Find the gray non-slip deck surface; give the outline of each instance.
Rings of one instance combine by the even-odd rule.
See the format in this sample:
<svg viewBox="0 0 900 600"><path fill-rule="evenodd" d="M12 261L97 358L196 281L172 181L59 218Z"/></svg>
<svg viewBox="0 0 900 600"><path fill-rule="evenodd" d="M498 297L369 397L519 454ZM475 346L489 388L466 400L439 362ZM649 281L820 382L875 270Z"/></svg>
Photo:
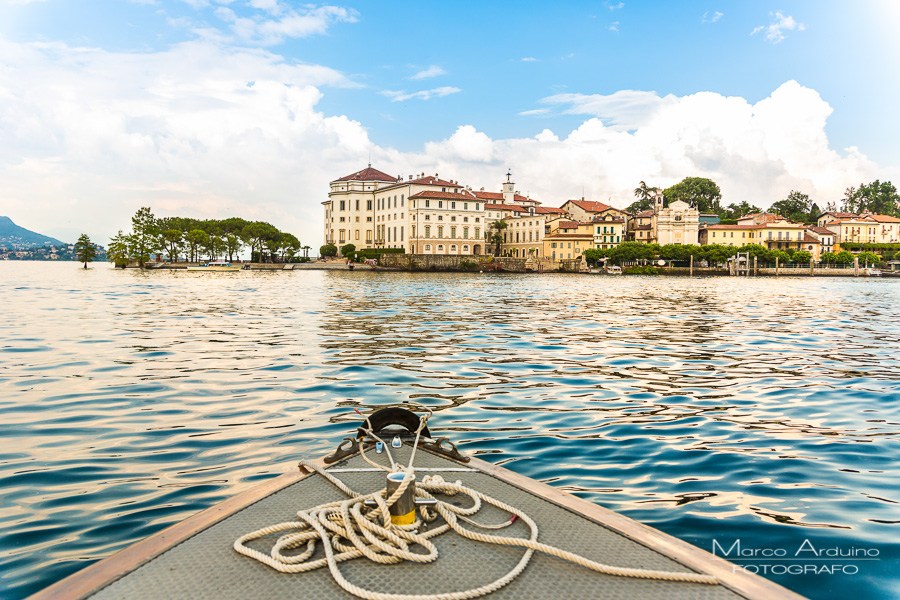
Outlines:
<svg viewBox="0 0 900 600"><path fill-rule="evenodd" d="M335 584L327 567L309 573L284 575L232 550L234 540L245 533L279 522L296 520L296 511L346 497L320 475L312 475L250 506L194 536L90 597L94 600L147 599L273 600L330 598L354 598ZM489 583L509 571L519 561L525 549L484 544L465 539L451 531L433 539L440 553L436 562L429 564L405 563L386 566L359 559L338 564L347 580L373 591L409 594L424 594L467 590ZM481 472L443 473L444 480L457 481L527 512L539 527L539 540L597 561L618 566L682 572L692 572L681 564L579 515ZM498 599L602 598L607 599L712 599L741 598L723 586L641 580L602 575L579 566L536 552L526 570L512 583L487 597ZM384 487L384 472L335 473L339 479L362 494ZM464 467L458 463L421 451L416 455L416 467ZM490 525L504 521L509 516L487 505L473 519ZM527 537L528 527L519 520L512 527L485 533ZM330 468L362 468L369 467L358 455ZM263 544L255 541L254 547L267 552L276 535ZM457 496L452 499L469 505L470 499ZM400 457L408 459L408 449L401 449ZM369 455L384 463L386 457ZM325 555L319 547L314 558ZM430 473L419 472L418 480ZM415 546L412 551L425 552Z"/></svg>

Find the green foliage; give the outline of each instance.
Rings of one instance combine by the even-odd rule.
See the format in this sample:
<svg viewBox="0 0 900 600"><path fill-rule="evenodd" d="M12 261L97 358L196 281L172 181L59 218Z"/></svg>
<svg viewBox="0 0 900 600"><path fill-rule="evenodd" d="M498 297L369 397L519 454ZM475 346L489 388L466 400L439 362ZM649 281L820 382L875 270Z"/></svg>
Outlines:
<svg viewBox="0 0 900 600"><path fill-rule="evenodd" d="M190 254L189 259L191 262L199 260L201 250L208 244L209 236L204 230L196 229L189 232L185 235L185 240Z"/></svg>
<svg viewBox="0 0 900 600"><path fill-rule="evenodd" d="M628 267L623 270L623 274L630 275L659 275L659 268L652 266L631 266L633 267Z"/></svg>
<svg viewBox="0 0 900 600"><path fill-rule="evenodd" d="M700 253L700 247L695 245L670 244L659 247L658 258L671 261L688 262L692 256L699 257Z"/></svg>
<svg viewBox="0 0 900 600"><path fill-rule="evenodd" d="M184 241L183 238L183 232L180 230L172 228L174 229L168 229L162 232L162 236L165 248L168 253L170 261L175 262L182 249Z"/></svg>
<svg viewBox="0 0 900 600"><path fill-rule="evenodd" d="M850 264L854 262L854 256L849 252L843 249L842 251L834 255L834 263L839 264Z"/></svg>
<svg viewBox="0 0 900 600"><path fill-rule="evenodd" d="M96 247L87 234L81 234L74 246L77 260L84 263L84 268L87 268L87 263L92 262L96 259L97 255Z"/></svg>
<svg viewBox="0 0 900 600"><path fill-rule="evenodd" d="M779 264L783 265L790 261L790 255L786 252L782 250L777 250L769 252L769 260L768 262L772 263L776 262L776 258Z"/></svg>
<svg viewBox="0 0 900 600"><path fill-rule="evenodd" d="M123 267L127 265L128 259L128 243L127 238L120 229L117 235L110 239L107 249L107 260L115 263L115 267Z"/></svg>
<svg viewBox="0 0 900 600"><path fill-rule="evenodd" d="M461 269L465 271L473 271L479 269L479 263L474 262L466 260L462 260L460 264Z"/></svg>
<svg viewBox="0 0 900 600"><path fill-rule="evenodd" d="M659 250L659 246L655 244L644 244L636 242L624 242L615 247L600 251L603 257L607 257L612 263L620 264L624 262L653 259L657 254Z"/></svg>
<svg viewBox="0 0 900 600"><path fill-rule="evenodd" d="M597 264L604 256L602 250L591 248L585 250L583 255L588 264L593 266Z"/></svg>
<svg viewBox="0 0 900 600"><path fill-rule="evenodd" d="M807 223L813 223L819 214L812 215L812 204L808 195L795 190L792 190L785 199L779 201L772 204L770 211L780 215L791 221Z"/></svg>
<svg viewBox="0 0 900 600"><path fill-rule="evenodd" d="M842 242L841 247L846 250L853 252L865 251L869 251L882 254L891 252L894 253L900 251L900 244L896 243L869 243L847 242Z"/></svg>
<svg viewBox="0 0 900 600"><path fill-rule="evenodd" d="M138 260L139 266L143 267L144 262L148 261L151 255L162 247L159 227L149 207L141 207L132 218L132 232L127 238L128 257Z"/></svg>
<svg viewBox="0 0 900 600"><path fill-rule="evenodd" d="M319 253L321 257L336 257L338 250L336 244L326 244L322 246L321 245Z"/></svg>
<svg viewBox="0 0 900 600"><path fill-rule="evenodd" d="M668 204L680 200L696 207L702 213L714 213L722 216L723 210L720 204L721 196L721 191L718 185L710 179L695 177L687 177L680 182L664 190L663 193Z"/></svg>
<svg viewBox="0 0 900 600"><path fill-rule="evenodd" d="M698 257L705 260L711 265L717 265L726 263L728 259L736 255L738 249L732 246L716 244L708 244L700 247L699 253Z"/></svg>
<svg viewBox="0 0 900 600"><path fill-rule="evenodd" d="M731 203L724 211L722 222L724 224L734 224L738 218L751 214L754 214L763 212L761 208L750 204L747 201L743 201L739 204ZM725 222L727 218L729 222Z"/></svg>
<svg viewBox="0 0 900 600"><path fill-rule="evenodd" d="M348 243L340 248L340 253L342 256L346 256L354 252L356 248L354 244Z"/></svg>
<svg viewBox="0 0 900 600"><path fill-rule="evenodd" d="M508 223L503 219L499 219L492 222L489 228L489 232L493 232L490 236L490 242L495 245L495 256L500 256L501 252L501 248L504 238L503 233L508 227Z"/></svg>
<svg viewBox="0 0 900 600"><path fill-rule="evenodd" d="M792 257L794 262L800 264L809 264L812 259L812 254L807 251L796 251Z"/></svg>
<svg viewBox="0 0 900 600"><path fill-rule="evenodd" d="M842 207L843 211L855 213L869 212L900 217L900 197L895 186L889 181L882 182L876 180L868 184L860 184L859 188L851 187L846 189Z"/></svg>
<svg viewBox="0 0 900 600"><path fill-rule="evenodd" d="M867 267L871 264L876 264L881 262L881 257L874 253L866 251L868 252L862 252L856 256L860 264Z"/></svg>
<svg viewBox="0 0 900 600"><path fill-rule="evenodd" d="M626 208L625 211L631 214L636 214L654 208L654 198L655 194L660 192L659 187L650 187L642 180L638 186L634 191L634 195L638 199Z"/></svg>

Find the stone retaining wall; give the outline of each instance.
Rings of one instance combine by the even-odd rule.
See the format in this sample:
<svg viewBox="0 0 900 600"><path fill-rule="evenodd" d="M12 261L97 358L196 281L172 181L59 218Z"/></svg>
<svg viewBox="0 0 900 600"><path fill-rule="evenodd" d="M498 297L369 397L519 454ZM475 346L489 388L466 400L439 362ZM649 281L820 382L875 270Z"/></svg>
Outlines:
<svg viewBox="0 0 900 600"><path fill-rule="evenodd" d="M493 258L489 256L470 256L419 254L384 254L379 259L379 266L410 271L482 271L494 269L511 272L526 272L526 258ZM464 262L476 265L478 267L464 268Z"/></svg>

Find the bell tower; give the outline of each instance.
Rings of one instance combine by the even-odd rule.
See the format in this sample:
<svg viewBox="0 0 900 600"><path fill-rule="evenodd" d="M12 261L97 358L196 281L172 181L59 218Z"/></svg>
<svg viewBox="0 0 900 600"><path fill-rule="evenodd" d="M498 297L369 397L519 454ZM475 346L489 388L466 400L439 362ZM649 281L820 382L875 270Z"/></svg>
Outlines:
<svg viewBox="0 0 900 600"><path fill-rule="evenodd" d="M502 183L503 201L504 204L513 204L515 197L515 193L514 189L515 185L511 180L511 171L508 171L507 176L507 181Z"/></svg>

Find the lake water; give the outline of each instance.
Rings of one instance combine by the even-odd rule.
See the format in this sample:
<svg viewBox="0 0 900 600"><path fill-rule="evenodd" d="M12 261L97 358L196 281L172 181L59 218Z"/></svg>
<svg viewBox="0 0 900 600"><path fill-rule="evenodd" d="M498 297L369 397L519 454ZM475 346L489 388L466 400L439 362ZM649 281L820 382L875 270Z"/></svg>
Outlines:
<svg viewBox="0 0 900 600"><path fill-rule="evenodd" d="M114 271L101 263L86 272L73 263L0 263L0 598L19 599L181 519L289 469L301 458L329 452L351 428L343 419L354 407L369 408L412 399L438 409L429 425L467 451L617 511L719 554L735 547L786 551L782 562L753 558L736 561L753 571L776 565L772 579L811 598L875 599L900 595L900 280L777 278L669 278L300 271L220 273ZM809 548L857 556L817 560Z"/></svg>

